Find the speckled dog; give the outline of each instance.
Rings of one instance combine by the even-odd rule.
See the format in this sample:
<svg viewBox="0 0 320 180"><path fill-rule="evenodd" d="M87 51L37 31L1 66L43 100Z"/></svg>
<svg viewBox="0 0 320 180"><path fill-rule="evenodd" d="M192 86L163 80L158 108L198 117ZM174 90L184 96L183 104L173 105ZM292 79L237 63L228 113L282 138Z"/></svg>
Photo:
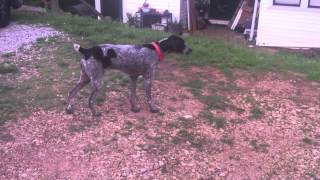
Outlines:
<svg viewBox="0 0 320 180"><path fill-rule="evenodd" d="M139 112L141 107L137 104L136 89L136 83L138 76L142 75L144 79L144 87L146 94L146 99L150 109L150 111L154 113L159 112L159 107L155 105L151 93L152 82L158 65L163 58L163 52L190 53L192 50L185 45L185 41L181 37L174 35L169 36L169 37L159 41L148 44L136 45L126 45L102 44L88 49L82 48L79 44L74 44L75 51L78 51L84 55L84 57L81 61L81 73L79 82L69 93L67 100L68 104L66 110L67 113L73 113L72 100L81 89L91 81L92 90L89 99L89 106L94 116L101 115L96 110L94 106L94 102L99 90L103 85L103 77L105 70L109 68L121 70L129 75L131 80L129 89L131 109L134 112Z"/></svg>

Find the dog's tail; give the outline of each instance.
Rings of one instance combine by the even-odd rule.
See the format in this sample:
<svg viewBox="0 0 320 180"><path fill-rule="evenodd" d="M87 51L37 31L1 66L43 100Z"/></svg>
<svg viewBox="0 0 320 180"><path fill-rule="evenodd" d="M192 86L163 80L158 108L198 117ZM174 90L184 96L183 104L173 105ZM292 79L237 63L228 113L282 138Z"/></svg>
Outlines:
<svg viewBox="0 0 320 180"><path fill-rule="evenodd" d="M82 47L78 44L75 43L73 46L75 50L79 52L84 55L85 60L89 59L91 56L95 58L97 60L102 62L104 67L111 65L111 60L109 59L117 57L116 53L115 52L112 48L108 49L107 54L107 56L104 56L103 49L102 51L101 47L97 46L91 47L93 48L86 49Z"/></svg>

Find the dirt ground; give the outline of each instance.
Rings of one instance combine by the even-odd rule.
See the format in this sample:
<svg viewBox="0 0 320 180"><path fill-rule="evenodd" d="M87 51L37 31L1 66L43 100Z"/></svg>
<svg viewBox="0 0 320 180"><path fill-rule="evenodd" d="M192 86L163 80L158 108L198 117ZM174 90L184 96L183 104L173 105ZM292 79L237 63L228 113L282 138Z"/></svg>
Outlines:
<svg viewBox="0 0 320 180"><path fill-rule="evenodd" d="M153 88L153 93L161 109L161 113L151 114L143 100L144 94L141 87L138 92L143 111L137 113L130 112L128 100L128 87L114 84L104 92L107 100L99 105L98 109L103 113L101 117L92 117L86 103L88 96L82 95L77 101L74 115L67 115L63 109L65 104L61 103L48 110L33 107L30 116L5 123L0 129L0 179L200 179L204 180L219 179L320 179L320 82L309 81L297 74L285 75L274 73L253 74L239 71L228 77L215 68L183 67L173 60L166 59L160 66ZM70 86L61 87L56 80L54 88L61 88L68 90ZM27 54L19 54L19 59L31 55ZM20 71L28 71L27 67Z"/></svg>

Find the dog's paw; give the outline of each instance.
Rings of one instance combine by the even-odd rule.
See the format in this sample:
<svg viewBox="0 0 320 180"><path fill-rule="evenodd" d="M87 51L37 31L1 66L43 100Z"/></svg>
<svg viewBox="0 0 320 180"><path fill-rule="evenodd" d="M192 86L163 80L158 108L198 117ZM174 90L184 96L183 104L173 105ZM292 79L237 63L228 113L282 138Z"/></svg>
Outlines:
<svg viewBox="0 0 320 180"><path fill-rule="evenodd" d="M74 111L72 107L71 106L67 106L65 109L66 113L69 114L73 114Z"/></svg>
<svg viewBox="0 0 320 180"><path fill-rule="evenodd" d="M131 110L132 112L136 113L140 112L141 108L139 107L132 107Z"/></svg>
<svg viewBox="0 0 320 180"><path fill-rule="evenodd" d="M79 51L81 46L78 44L74 43L73 46L76 51Z"/></svg>
<svg viewBox="0 0 320 180"><path fill-rule="evenodd" d="M152 106L151 108L150 106L150 112L155 113L156 113L160 112L160 108L156 106Z"/></svg>

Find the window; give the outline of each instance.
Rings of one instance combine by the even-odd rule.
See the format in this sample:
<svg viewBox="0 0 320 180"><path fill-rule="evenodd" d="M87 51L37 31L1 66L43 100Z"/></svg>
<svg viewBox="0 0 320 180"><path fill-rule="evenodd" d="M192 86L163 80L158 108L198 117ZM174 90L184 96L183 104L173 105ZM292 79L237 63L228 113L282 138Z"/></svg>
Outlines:
<svg viewBox="0 0 320 180"><path fill-rule="evenodd" d="M315 8L320 8L320 0L309 0L309 4L308 7Z"/></svg>
<svg viewBox="0 0 320 180"><path fill-rule="evenodd" d="M275 5L290 6L300 6L300 4L301 0L273 0L273 4ZM309 0L311 1L313 0ZM316 0L318 1L320 0Z"/></svg>

